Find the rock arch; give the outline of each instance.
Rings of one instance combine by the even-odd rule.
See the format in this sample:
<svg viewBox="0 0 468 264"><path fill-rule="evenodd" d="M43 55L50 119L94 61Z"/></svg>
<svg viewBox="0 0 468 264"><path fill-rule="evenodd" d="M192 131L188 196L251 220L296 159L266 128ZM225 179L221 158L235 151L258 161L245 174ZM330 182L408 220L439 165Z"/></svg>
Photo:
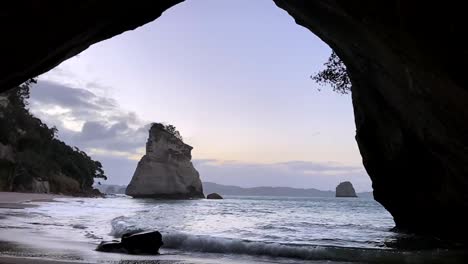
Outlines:
<svg viewBox="0 0 468 264"><path fill-rule="evenodd" d="M463 3L458 1L439 2L386 0L382 1L365 0L361 1L333 0L272 0L281 8L285 10L301 25L309 29L332 47L346 64L353 84L353 101L357 131L356 137L366 170L372 179L375 199L385 206L394 217L397 227L411 231L466 239L468 232L466 212L468 208L468 80L464 75L467 69L468 53L465 37L468 30L464 22ZM95 43L145 24L159 17L163 11L184 0L130 1L92 0L76 2L20 0L3 3L0 12L0 25L2 37L0 44L0 92L8 89L30 78L43 73Z"/></svg>

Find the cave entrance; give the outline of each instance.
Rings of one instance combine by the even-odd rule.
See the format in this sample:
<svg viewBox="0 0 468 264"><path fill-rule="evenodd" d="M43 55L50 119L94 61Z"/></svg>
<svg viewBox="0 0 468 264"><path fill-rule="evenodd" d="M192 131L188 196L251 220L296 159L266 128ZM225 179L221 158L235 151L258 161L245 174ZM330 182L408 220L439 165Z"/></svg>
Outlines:
<svg viewBox="0 0 468 264"><path fill-rule="evenodd" d="M311 30L332 47L345 62L353 81L353 93L356 127L356 135L366 168L372 178L375 198L391 212L400 228L417 232L466 239L466 217L459 214L461 208L466 210L466 174L468 161L465 149L468 144L466 120L468 95L462 73L466 57L465 46L461 45L466 28L459 18L464 17L462 3L443 6L429 3L422 5L410 2L392 1L376 4L373 0L357 3L346 1L307 1L273 0L278 6L289 13L301 25ZM4 91L51 69L61 62L79 53L93 44L145 24L157 18L166 10L184 1L178 0L148 1L137 4L121 1L111 4L97 0L81 5L72 5L68 2L35 4L28 1L16 1L3 6L0 17L3 37L7 40L0 43L2 54L2 65L0 69L0 90ZM249 12L250 2L241 7L241 12ZM446 20L434 20L442 15L454 18ZM31 46L31 39L38 40ZM65 109L53 109L60 112Z"/></svg>
<svg viewBox="0 0 468 264"><path fill-rule="evenodd" d="M320 87L308 77L320 70L332 51L325 43L304 28L297 26L289 15L269 1L233 1L229 2L192 0L171 8L156 21L135 30L94 45L79 55L72 58L39 78L39 88L31 91L31 111L59 128L59 138L89 152L93 158L101 160L112 184L121 185L128 183L138 160L143 153L149 122L168 122L176 125L188 143L194 147L194 162L203 180L224 185L237 185L245 188L266 186L331 190L342 181L350 180L359 192L371 192L371 183L361 163L361 158L354 139L355 128L350 95L337 95L328 87ZM369 224L379 220L379 233L368 232L375 239L389 235L388 228L394 224L389 214L372 199L355 207L342 200L321 204L295 197L281 208L286 212L289 207L301 212L297 217L302 220L302 224L314 226L307 214L314 214L319 222L322 213L337 224L349 225ZM273 211L278 200L263 197L263 198ZM241 219L238 228L248 227L250 223L247 219ZM308 201L321 209L307 211ZM248 4L250 9L239 14L241 7ZM291 215L281 213L280 219L286 221ZM294 232L307 234L307 229L297 228ZM340 211L340 206L347 206L349 212ZM251 201L252 205L259 212L258 203ZM327 232L313 227L314 233ZM364 211L374 206L370 215ZM222 218L206 220L216 222ZM206 13L211 8L218 11ZM295 202L304 206L294 207Z"/></svg>
<svg viewBox="0 0 468 264"><path fill-rule="evenodd" d="M235 220L219 213L225 211L221 203L217 207L217 213L203 211L211 230L221 230L226 235L234 230L228 228L251 229L260 234L262 229L272 229L293 237L297 243L313 240L319 244L334 238L333 246L340 246L340 236L350 235L348 227L379 220L378 232L369 232L369 237L390 236L388 230L393 224L390 216L374 200L354 200L334 199L334 189L341 181L351 181L359 193L371 191L371 183L361 163L361 159L353 136L355 129L350 95L338 95L328 87L320 87L308 77L321 70L331 51L329 47L306 29L298 26L288 14L269 1L189 1L172 8L156 21L135 30L97 44L39 78L38 88L31 91L31 110L40 117L53 123L59 130L59 138L88 152L94 158L102 162L111 185L108 190L116 191L129 182L138 161L144 152L149 122L168 122L176 125L187 143L193 146L194 165L211 188L221 188L215 185L236 185L244 188L260 186L259 192L270 192L253 198L233 198L230 207L246 203L252 205L245 215L238 214ZM286 221L285 226L274 227L275 223L261 223L265 217L271 217L278 221ZM163 209L173 221L183 221L168 212L173 203L163 203ZM300 198L306 191L321 195L323 199ZM320 226L319 221L332 221L329 226L335 237L330 238L326 227ZM289 191L292 198L284 194L274 197L267 197L276 191ZM351 230L358 245L362 230ZM203 231L196 221L188 220L198 233ZM290 214L296 214L297 222L286 222ZM252 8L243 11L239 20L240 9L247 4ZM186 212L191 210L183 204L180 210ZM221 220L231 224L217 226ZM300 188L311 189L298 194ZM313 237L309 234L319 234L323 237ZM211 8L218 12L205 13Z"/></svg>
<svg viewBox="0 0 468 264"><path fill-rule="evenodd" d="M267 185L297 187L314 187L331 191L341 181L351 180L358 191L371 191L371 184L361 163L361 158L354 139L355 128L350 95L335 94L329 87L321 87L308 77L321 70L331 51L329 47L306 29L298 26L288 14L275 6L272 1L257 1L248 12L243 12L240 20L238 12L246 2L188 1L171 8L157 21L93 46L40 78L39 89L32 90L32 99L38 98L38 104L32 104L32 109L48 120L56 118L59 131L64 130L67 134L82 133L86 136L74 136L67 139L101 157L106 155L113 158L104 162L120 184L124 184L134 168L126 162L117 162L121 158L127 158L133 162L141 156L146 138L145 122L160 121L175 124L193 147L193 155L197 160L217 161L199 164L205 166L235 161L247 165L253 164L262 170L256 179L243 179L252 181L251 186ZM66 91L72 91L79 100L87 101L88 107L99 109L94 116L82 110L82 103L70 106L70 102L47 101L47 97L56 94L66 97ZM219 183L249 186L241 181L226 181L211 166L206 181L224 181ZM285 177L277 176L274 181L266 177L269 163L286 171ZM122 141L124 137L132 141L119 144L113 141ZM237 164L225 164L235 170ZM263 15L258 16L259 10L266 10ZM79 93L69 88L80 88ZM210 8L219 11L207 13ZM131 137L132 132L139 136ZM234 135L239 138L232 141Z"/></svg>

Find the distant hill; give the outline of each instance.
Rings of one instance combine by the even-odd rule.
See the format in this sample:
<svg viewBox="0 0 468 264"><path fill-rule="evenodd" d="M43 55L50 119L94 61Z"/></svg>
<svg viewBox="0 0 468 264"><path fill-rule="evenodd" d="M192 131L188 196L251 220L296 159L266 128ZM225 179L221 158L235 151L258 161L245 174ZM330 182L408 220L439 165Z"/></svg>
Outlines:
<svg viewBox="0 0 468 264"><path fill-rule="evenodd" d="M221 195L253 196L277 196L300 197L335 197L335 191L324 191L312 188L306 189L283 187L259 187L245 188L237 186L227 185L223 185L211 182L203 182L203 190L205 195L212 193L218 193ZM98 189L103 193L112 194L124 194L126 186L124 185L117 185L103 184L93 186ZM358 197L367 198L373 198L372 192L360 192L362 193L357 193Z"/></svg>
<svg viewBox="0 0 468 264"><path fill-rule="evenodd" d="M312 188L306 189L295 188L285 187L259 187L245 188L237 186L225 185L209 182L203 182L203 189L205 194L214 193L218 193L222 195L228 195L251 196L278 196L301 197L335 197L335 191L324 191ZM372 192L365 192L361 193L357 193L358 197L369 198L373 198Z"/></svg>
<svg viewBox="0 0 468 264"><path fill-rule="evenodd" d="M372 199L374 198L373 193L374 192L360 192L362 193L357 193L358 197L365 198L372 198Z"/></svg>

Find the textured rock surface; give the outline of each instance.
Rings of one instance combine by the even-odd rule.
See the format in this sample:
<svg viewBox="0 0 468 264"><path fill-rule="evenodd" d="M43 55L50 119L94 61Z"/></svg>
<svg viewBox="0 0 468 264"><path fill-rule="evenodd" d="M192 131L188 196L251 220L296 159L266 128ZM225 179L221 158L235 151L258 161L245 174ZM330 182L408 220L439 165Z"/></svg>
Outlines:
<svg viewBox="0 0 468 264"><path fill-rule="evenodd" d="M223 199L223 198L220 194L216 193L211 193L207 195L207 199Z"/></svg>
<svg viewBox="0 0 468 264"><path fill-rule="evenodd" d="M0 143L0 160L11 162L14 162L14 153L12 148L11 147L11 146Z"/></svg>
<svg viewBox="0 0 468 264"><path fill-rule="evenodd" d="M464 1L379 1L365 0L359 1L337 0L273 0L277 5L285 10L301 25L311 30L332 47L346 64L353 84L353 101L357 131L356 138L368 173L372 179L375 199L385 206L393 216L398 227L417 232L448 236L458 236L466 240L468 236L468 216L462 212L468 211L468 124L468 80L465 76L468 60ZM49 1L7 1L0 11L0 27L3 40L0 44L0 90L4 90L50 69L62 61L86 49L89 45L144 24L160 16L163 11L181 1L177 0L143 1L105 1L91 0L78 3Z"/></svg>
<svg viewBox="0 0 468 264"><path fill-rule="evenodd" d="M0 64L0 92L19 84L30 78L35 77L53 68L61 62L79 53L95 43L112 37L128 30L132 30L159 17L167 9L183 0L138 1L85 0L78 3L71 3L67 1L52 1L48 0L39 2L31 0L23 0L19 1L8 1L2 4L0 11L0 29L2 40L7 39L11 41L0 41L0 56L2 60Z"/></svg>
<svg viewBox="0 0 468 264"><path fill-rule="evenodd" d="M357 133L356 138L366 169L373 182L374 196L392 215L398 228L409 231L468 240L468 216L462 212L468 211L468 100L468 83L464 73L468 67L468 46L464 37L468 33L464 21L465 14L461 4L453 1L449 3L413 1L302 1L274 0L278 5L290 13L298 23L310 29L333 48L347 66L353 84L352 93ZM433 19L435 17L450 17L450 19Z"/></svg>
<svg viewBox="0 0 468 264"><path fill-rule="evenodd" d="M14 179L15 165L14 152L11 146L0 143L0 191L11 191L12 187L13 177ZM1 110L0 113L1 115Z"/></svg>
<svg viewBox="0 0 468 264"><path fill-rule="evenodd" d="M338 186L337 184L335 195L337 197L357 197L355 190L351 182L347 181L343 182L341 182Z"/></svg>
<svg viewBox="0 0 468 264"><path fill-rule="evenodd" d="M35 193L50 193L50 186L49 182L44 180L38 179L32 179L32 186L31 191Z"/></svg>
<svg viewBox="0 0 468 264"><path fill-rule="evenodd" d="M155 255L159 254L159 248L164 244L162 240L162 236L160 232L156 231L151 231L147 232L143 232L132 234L124 234L121 239L121 242L115 241L104 241L99 244L96 249L97 251L117 253L133 254L150 255Z"/></svg>
<svg viewBox="0 0 468 264"><path fill-rule="evenodd" d="M155 124L150 128L149 137L146 146L146 153L139 162L132 179L126 190L126 194L135 197L170 198L178 199L197 198L204 198L201 181L198 173L191 162L191 153L192 147L186 144L165 130L163 126L159 124Z"/></svg>

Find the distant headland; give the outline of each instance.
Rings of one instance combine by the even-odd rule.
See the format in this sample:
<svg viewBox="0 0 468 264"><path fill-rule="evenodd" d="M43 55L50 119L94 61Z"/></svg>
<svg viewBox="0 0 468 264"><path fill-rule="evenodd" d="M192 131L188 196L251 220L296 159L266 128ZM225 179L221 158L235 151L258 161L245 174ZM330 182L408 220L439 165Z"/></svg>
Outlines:
<svg viewBox="0 0 468 264"><path fill-rule="evenodd" d="M246 188L230 185L224 185L211 182L203 182L203 189L205 193L217 193L223 196L227 195L240 196L267 196L290 197L335 197L335 191L325 191L312 188L306 189L286 187L266 187L268 186ZM104 184L96 186L101 192L109 194L124 194L126 186L124 185L113 185ZM361 192L357 193L358 197L365 198L373 198L372 192Z"/></svg>

